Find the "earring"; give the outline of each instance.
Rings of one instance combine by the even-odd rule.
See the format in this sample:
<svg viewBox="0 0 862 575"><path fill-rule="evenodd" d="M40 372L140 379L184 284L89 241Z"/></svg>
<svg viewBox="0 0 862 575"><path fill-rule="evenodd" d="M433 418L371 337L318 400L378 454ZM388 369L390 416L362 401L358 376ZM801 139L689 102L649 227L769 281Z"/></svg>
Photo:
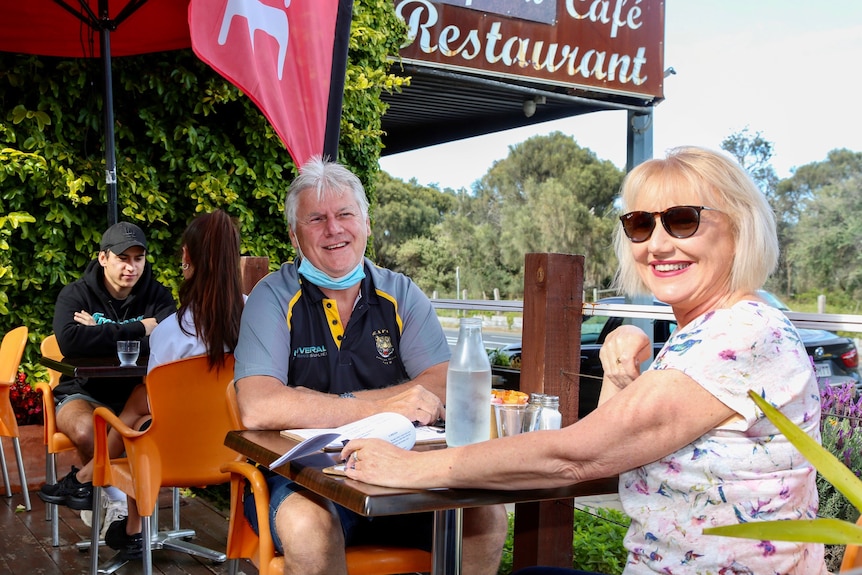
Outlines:
<svg viewBox="0 0 862 575"><path fill-rule="evenodd" d="M186 263L182 263L181 265L181 269L184 271L185 271L189 268L190 264Z"/></svg>

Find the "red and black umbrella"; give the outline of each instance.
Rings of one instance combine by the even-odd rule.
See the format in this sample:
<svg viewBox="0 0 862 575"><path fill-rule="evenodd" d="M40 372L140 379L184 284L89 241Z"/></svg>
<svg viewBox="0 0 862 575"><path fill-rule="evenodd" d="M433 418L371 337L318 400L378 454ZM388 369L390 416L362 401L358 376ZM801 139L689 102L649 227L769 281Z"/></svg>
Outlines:
<svg viewBox="0 0 862 575"><path fill-rule="evenodd" d="M198 56L239 87L258 104L298 164L317 152L335 159L352 7L352 0L4 0L0 12L0 51L58 57L100 58L104 69L104 100L105 164L109 226L117 221L117 184L111 58L192 47L190 21L196 38L194 47ZM278 46L284 53L278 62L278 69L267 60L274 37L268 29L273 21L271 13L281 18L284 36ZM288 40L288 21L294 22Z"/></svg>
<svg viewBox="0 0 862 575"><path fill-rule="evenodd" d="M116 157L114 138L113 97L111 56L126 56L186 48L191 47L188 20L188 0L18 0L5 2L0 12L0 51L58 57L100 58L104 68L104 136L106 185L108 193L108 225L117 222L117 190Z"/></svg>

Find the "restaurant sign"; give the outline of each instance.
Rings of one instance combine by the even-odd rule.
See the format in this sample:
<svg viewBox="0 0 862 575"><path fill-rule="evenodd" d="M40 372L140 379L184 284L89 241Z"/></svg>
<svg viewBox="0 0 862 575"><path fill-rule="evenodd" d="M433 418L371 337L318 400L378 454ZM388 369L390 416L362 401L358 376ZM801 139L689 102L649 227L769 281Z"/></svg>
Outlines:
<svg viewBox="0 0 862 575"><path fill-rule="evenodd" d="M664 0L394 0L396 12L408 25L408 40L399 52L404 61L434 67L470 72L492 77L516 79L573 88L572 93L594 92L663 99L664 35Z"/></svg>

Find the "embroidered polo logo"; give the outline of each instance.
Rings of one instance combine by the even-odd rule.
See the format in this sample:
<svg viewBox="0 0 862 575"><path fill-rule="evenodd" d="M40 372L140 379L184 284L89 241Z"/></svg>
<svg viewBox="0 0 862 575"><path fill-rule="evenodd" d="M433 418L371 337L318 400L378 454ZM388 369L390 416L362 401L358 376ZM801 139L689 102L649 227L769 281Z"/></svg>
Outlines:
<svg viewBox="0 0 862 575"><path fill-rule="evenodd" d="M302 358L306 358L323 357L327 355L327 351L325 346L304 346L302 347L297 347L293 352L293 356L295 359Z"/></svg>
<svg viewBox="0 0 862 575"><path fill-rule="evenodd" d="M394 348L391 339L390 335L375 334L374 337L377 351L380 357L387 360L394 352Z"/></svg>

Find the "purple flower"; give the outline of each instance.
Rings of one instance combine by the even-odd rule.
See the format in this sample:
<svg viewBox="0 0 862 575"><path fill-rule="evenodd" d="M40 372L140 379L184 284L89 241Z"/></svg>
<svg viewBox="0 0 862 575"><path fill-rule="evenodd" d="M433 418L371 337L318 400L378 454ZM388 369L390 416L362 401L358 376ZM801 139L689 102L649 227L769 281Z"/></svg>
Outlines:
<svg viewBox="0 0 862 575"><path fill-rule="evenodd" d="M724 360L728 360L735 361L737 358L734 350L724 350L719 353L719 357Z"/></svg>
<svg viewBox="0 0 862 575"><path fill-rule="evenodd" d="M774 545L769 541L761 541L758 546L763 550L763 556L767 557L774 555L776 550Z"/></svg>

